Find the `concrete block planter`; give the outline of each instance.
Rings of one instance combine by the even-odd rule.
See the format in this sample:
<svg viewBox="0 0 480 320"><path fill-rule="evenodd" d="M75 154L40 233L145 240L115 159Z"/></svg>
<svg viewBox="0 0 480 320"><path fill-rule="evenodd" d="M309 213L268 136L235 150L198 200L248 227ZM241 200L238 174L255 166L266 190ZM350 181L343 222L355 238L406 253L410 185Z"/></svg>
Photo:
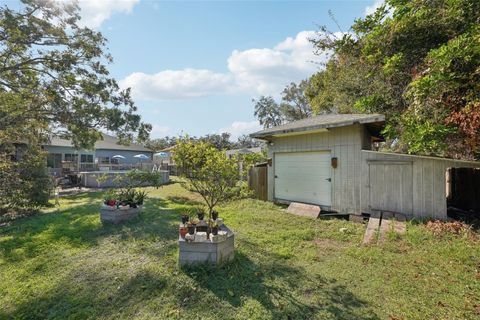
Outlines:
<svg viewBox="0 0 480 320"><path fill-rule="evenodd" d="M223 233L223 236L218 237L199 242L194 240L190 241L183 239L179 236L179 263L181 266L202 263L221 264L225 262L230 261L234 258L234 233L229 228L224 225L221 225L220 230L219 235Z"/></svg>
<svg viewBox="0 0 480 320"><path fill-rule="evenodd" d="M115 224L121 223L121 222L132 219L138 216L141 211L142 207L138 206L137 208L118 209L116 208L114 209L103 207L100 210L100 218L102 223L107 222Z"/></svg>

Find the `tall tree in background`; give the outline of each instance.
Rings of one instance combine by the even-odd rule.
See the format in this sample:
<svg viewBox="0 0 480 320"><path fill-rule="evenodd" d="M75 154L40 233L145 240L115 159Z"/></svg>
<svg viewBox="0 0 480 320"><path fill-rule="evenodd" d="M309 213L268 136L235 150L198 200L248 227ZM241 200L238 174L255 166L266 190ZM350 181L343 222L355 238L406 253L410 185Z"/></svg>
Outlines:
<svg viewBox="0 0 480 320"><path fill-rule="evenodd" d="M172 137L166 136L166 137L154 139L149 139L145 144L146 147L149 148L155 152L171 147L175 145L177 141L177 137Z"/></svg>
<svg viewBox="0 0 480 320"><path fill-rule="evenodd" d="M305 90L308 86L307 81L303 80L298 84L292 82L286 86L282 93L282 101L280 104L280 109L283 116L286 121L293 121L303 119L312 116L312 110L310 106L309 102L305 94Z"/></svg>
<svg viewBox="0 0 480 320"><path fill-rule="evenodd" d="M280 104L276 102L272 96L262 96L257 100L253 100L255 106L255 110L254 114L264 128L268 128L279 125L285 122L294 121L310 117L314 114L310 104L309 98L306 94L310 84L306 80L302 80L299 84L291 83L285 87L281 94L281 99Z"/></svg>
<svg viewBox="0 0 480 320"><path fill-rule="evenodd" d="M478 158L480 143L480 0L415 0L411 1L397 0L386 0L385 5L381 6L375 13L356 20L349 33L336 37L322 29L313 41L318 51L334 52L325 69L311 78L306 94L314 110L335 110L339 112L381 112L387 115L386 138L395 139L394 150L418 154L431 154L471 159Z"/></svg>
<svg viewBox="0 0 480 320"><path fill-rule="evenodd" d="M2 171L0 178L0 209L13 203L12 190L7 190L11 185L12 180L18 179L23 182L12 185L27 186L35 176L27 173L29 166L21 162L28 161L29 156L18 162L11 162L11 155L15 150L15 144L20 142L28 147L30 151L38 155L35 159L42 159L42 153L38 149L42 143L46 142L52 132L61 132L65 136L71 139L76 147L90 148L101 137L100 128L116 133L123 143L135 139L141 140L147 139L151 126L142 122L128 90L120 91L117 82L110 77L104 62L111 62L112 58L104 49L107 40L100 33L77 25L80 18L78 6L73 2L63 2L32 0L22 0L23 8L16 11L4 5L0 9L0 156ZM18 196L28 202L27 195L16 189Z"/></svg>
<svg viewBox="0 0 480 320"><path fill-rule="evenodd" d="M264 128L268 128L282 124L283 121L281 112L278 105L275 101L272 96L262 96L257 100L253 99L252 101L254 104L254 116L258 119L260 123Z"/></svg>

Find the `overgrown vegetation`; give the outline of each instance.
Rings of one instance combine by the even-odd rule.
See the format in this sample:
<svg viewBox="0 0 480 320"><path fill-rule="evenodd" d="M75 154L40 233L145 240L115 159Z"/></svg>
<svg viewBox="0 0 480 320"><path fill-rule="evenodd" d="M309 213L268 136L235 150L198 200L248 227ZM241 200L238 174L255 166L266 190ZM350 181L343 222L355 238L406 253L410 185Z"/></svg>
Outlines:
<svg viewBox="0 0 480 320"><path fill-rule="evenodd" d="M331 57L324 69L310 79L306 94L314 112L341 112L384 113L387 117L388 125L384 133L392 141L391 148L408 153L441 155L469 159L477 158L480 145L480 2L476 0L442 0L438 1L422 0L387 0L375 13L356 21L348 32L334 34L322 28L313 42L319 52L330 51Z"/></svg>
<svg viewBox="0 0 480 320"><path fill-rule="evenodd" d="M138 219L118 226L102 226L98 216L98 209L102 199L102 193L85 193L61 198L59 207L0 229L0 318L38 319L263 319L477 319L480 314L480 286L479 277L480 246L478 240L451 233L436 236L422 224L409 223L405 237L388 239L387 245L367 247L360 245L366 226L342 220L315 220L289 215L273 204L247 199L220 206L218 210L225 223L236 232L234 262L217 269L204 268L183 270L178 267L178 225L181 213L199 205L200 197L184 190L179 184L172 184L160 189L148 188L149 197Z"/></svg>
<svg viewBox="0 0 480 320"><path fill-rule="evenodd" d="M329 58L322 69L305 81L288 85L282 93L282 100L279 104L271 97L263 96L254 101L256 117L265 128L323 113L381 113L386 115L387 125L383 133L391 150L416 154L433 155L469 159L479 159L480 134L480 2L476 0L441 0L437 1L423 0L387 0L374 13L359 19L345 32L331 32L323 26L312 40L317 54L328 54Z"/></svg>

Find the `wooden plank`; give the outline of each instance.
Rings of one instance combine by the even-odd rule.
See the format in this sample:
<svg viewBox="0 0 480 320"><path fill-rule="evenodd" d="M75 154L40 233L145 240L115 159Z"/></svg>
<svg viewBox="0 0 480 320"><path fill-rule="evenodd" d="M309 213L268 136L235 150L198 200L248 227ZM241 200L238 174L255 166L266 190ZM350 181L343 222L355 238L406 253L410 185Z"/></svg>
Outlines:
<svg viewBox="0 0 480 320"><path fill-rule="evenodd" d="M374 218L370 217L365 234L363 241L363 244L370 244L376 241L377 237L377 233L380 225L380 219L378 218Z"/></svg>
<svg viewBox="0 0 480 320"><path fill-rule="evenodd" d="M388 232L393 231L393 218L392 220L388 219L384 219L382 216L382 218L379 230L378 244L382 244L386 241L388 233Z"/></svg>
<svg viewBox="0 0 480 320"><path fill-rule="evenodd" d="M319 215L321 210L319 206L306 204L303 203L291 202L287 210L287 212L300 216L315 218L318 218Z"/></svg>
<svg viewBox="0 0 480 320"><path fill-rule="evenodd" d="M401 234L405 234L406 232L406 225L405 221L399 221L395 219L394 222L393 229L396 233Z"/></svg>

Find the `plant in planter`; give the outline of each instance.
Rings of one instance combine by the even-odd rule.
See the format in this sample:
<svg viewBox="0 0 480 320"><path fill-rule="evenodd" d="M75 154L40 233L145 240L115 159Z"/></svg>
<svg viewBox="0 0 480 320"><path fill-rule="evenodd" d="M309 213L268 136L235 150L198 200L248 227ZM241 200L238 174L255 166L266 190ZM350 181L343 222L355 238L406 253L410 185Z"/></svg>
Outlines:
<svg viewBox="0 0 480 320"><path fill-rule="evenodd" d="M197 214L197 216L200 221L204 220L205 213L202 209L198 209Z"/></svg>
<svg viewBox="0 0 480 320"><path fill-rule="evenodd" d="M173 157L182 178L186 188L199 194L203 199L208 209L208 217L210 223L215 206L219 203L238 198L247 187L246 184L240 181L240 174L238 166L238 160L236 157L228 158L224 151L219 150L209 143L194 141L187 137L180 138L175 148L175 153ZM218 219L218 213L215 214Z"/></svg>
<svg viewBox="0 0 480 320"><path fill-rule="evenodd" d="M147 195L146 191L138 191L131 187L127 187L116 191L112 189L108 190L104 198L104 207L100 211L100 216L101 220L116 223L136 217L139 213Z"/></svg>
<svg viewBox="0 0 480 320"><path fill-rule="evenodd" d="M181 219L183 225L184 225L188 222L189 218L189 215L187 213L183 213L185 214L182 214Z"/></svg>
<svg viewBox="0 0 480 320"><path fill-rule="evenodd" d="M116 206L117 203L116 199L116 195L114 191L113 190L109 190L105 195L104 198L104 204L108 206L112 207Z"/></svg>
<svg viewBox="0 0 480 320"><path fill-rule="evenodd" d="M214 235L218 235L218 233L219 227L217 223L213 223L211 229L211 233Z"/></svg>
<svg viewBox="0 0 480 320"><path fill-rule="evenodd" d="M218 216L218 212L215 210L214 209L211 213L212 220L215 220L213 221L217 220Z"/></svg>
<svg viewBox="0 0 480 320"><path fill-rule="evenodd" d="M191 236L192 235L195 233L196 225L195 221L190 220L187 225L188 232Z"/></svg>
<svg viewBox="0 0 480 320"><path fill-rule="evenodd" d="M134 196L134 200L136 204L142 206L146 197L147 197L147 192L145 191L136 191L135 195Z"/></svg>

